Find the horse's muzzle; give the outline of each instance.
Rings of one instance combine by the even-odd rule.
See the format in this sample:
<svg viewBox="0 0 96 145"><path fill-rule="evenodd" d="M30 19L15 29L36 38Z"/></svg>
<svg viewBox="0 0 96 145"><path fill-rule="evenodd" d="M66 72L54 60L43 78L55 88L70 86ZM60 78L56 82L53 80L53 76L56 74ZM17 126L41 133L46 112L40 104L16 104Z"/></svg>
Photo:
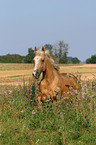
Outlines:
<svg viewBox="0 0 96 145"><path fill-rule="evenodd" d="M38 79L40 75L41 74L37 71L33 71L32 75L33 75L35 79Z"/></svg>

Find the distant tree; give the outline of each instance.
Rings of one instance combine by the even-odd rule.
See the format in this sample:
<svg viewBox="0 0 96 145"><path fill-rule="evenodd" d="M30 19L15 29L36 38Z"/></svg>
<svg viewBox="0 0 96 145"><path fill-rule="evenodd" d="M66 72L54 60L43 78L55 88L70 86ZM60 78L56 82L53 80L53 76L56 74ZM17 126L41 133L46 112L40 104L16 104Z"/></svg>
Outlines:
<svg viewBox="0 0 96 145"><path fill-rule="evenodd" d="M86 61L87 64L91 64L91 58L88 58Z"/></svg>
<svg viewBox="0 0 96 145"><path fill-rule="evenodd" d="M71 63L76 64L82 62L76 57L68 57L68 63L70 63L73 64Z"/></svg>
<svg viewBox="0 0 96 145"><path fill-rule="evenodd" d="M68 44L66 44L62 41L59 41L59 50L58 51L59 63L67 63L68 61L67 55L68 53Z"/></svg>
<svg viewBox="0 0 96 145"><path fill-rule="evenodd" d="M67 58L68 52L68 47L69 47L67 43L65 45L64 43L63 49L64 47L63 52L63 63L67 63L68 61L68 56Z"/></svg>
<svg viewBox="0 0 96 145"><path fill-rule="evenodd" d="M90 59L89 57L86 61L87 64L96 64L96 55L92 55Z"/></svg>
<svg viewBox="0 0 96 145"><path fill-rule="evenodd" d="M63 41L59 41L59 51L58 51L59 63L62 63L62 59L63 51L63 44L64 46Z"/></svg>
<svg viewBox="0 0 96 145"><path fill-rule="evenodd" d="M53 47L53 54L57 60L57 62L59 62L58 49L59 48L58 43L55 43Z"/></svg>
<svg viewBox="0 0 96 145"><path fill-rule="evenodd" d="M75 57L71 59L72 63L75 64L80 63L80 60L76 57Z"/></svg>
<svg viewBox="0 0 96 145"><path fill-rule="evenodd" d="M91 58L91 63L96 64L96 55L92 55Z"/></svg>
<svg viewBox="0 0 96 145"><path fill-rule="evenodd" d="M23 56L16 54L11 54L13 55L10 54L6 54L8 55L0 56L0 62L3 63L23 63L24 62L25 56Z"/></svg>
<svg viewBox="0 0 96 145"><path fill-rule="evenodd" d="M46 50L50 50L52 53L53 47L54 46L50 44L46 44L44 45L45 49Z"/></svg>
<svg viewBox="0 0 96 145"><path fill-rule="evenodd" d="M24 62L27 63L33 63L33 59L35 55L34 50L32 48L28 48L28 55L26 55Z"/></svg>
<svg viewBox="0 0 96 145"><path fill-rule="evenodd" d="M65 41L60 41L56 43L55 43L53 47L53 53L56 58L58 63L68 63L68 56L67 58L68 50L68 44L66 43L63 42Z"/></svg>

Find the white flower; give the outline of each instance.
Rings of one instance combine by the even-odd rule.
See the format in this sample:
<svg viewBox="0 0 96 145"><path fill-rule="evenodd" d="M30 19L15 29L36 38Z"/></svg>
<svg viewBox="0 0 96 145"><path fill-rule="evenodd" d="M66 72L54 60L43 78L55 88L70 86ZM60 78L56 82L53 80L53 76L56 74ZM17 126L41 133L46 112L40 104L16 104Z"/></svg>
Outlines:
<svg viewBox="0 0 96 145"><path fill-rule="evenodd" d="M35 114L35 111L33 109L32 114Z"/></svg>
<svg viewBox="0 0 96 145"><path fill-rule="evenodd" d="M50 95L47 95L47 98L50 99Z"/></svg>
<svg viewBox="0 0 96 145"><path fill-rule="evenodd" d="M10 95L12 92L11 90L8 91Z"/></svg>
<svg viewBox="0 0 96 145"><path fill-rule="evenodd" d="M56 93L60 92L60 88L58 87L57 86L55 92L58 92Z"/></svg>
<svg viewBox="0 0 96 145"><path fill-rule="evenodd" d="M45 100L47 98L45 96L41 99Z"/></svg>

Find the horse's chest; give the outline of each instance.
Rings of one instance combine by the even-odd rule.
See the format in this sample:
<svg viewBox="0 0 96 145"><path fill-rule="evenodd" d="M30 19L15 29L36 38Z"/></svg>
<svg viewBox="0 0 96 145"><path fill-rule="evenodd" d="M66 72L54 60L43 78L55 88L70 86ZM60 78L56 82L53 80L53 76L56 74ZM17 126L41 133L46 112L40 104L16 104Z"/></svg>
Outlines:
<svg viewBox="0 0 96 145"><path fill-rule="evenodd" d="M47 80L43 80L40 85L40 92L45 95L52 95L50 96L55 95L56 89L56 88L60 86L60 85L57 84L57 81L54 82L54 79L50 84Z"/></svg>
<svg viewBox="0 0 96 145"><path fill-rule="evenodd" d="M47 81L46 82L45 80L41 82L40 87L40 91L45 94L46 93L47 93L47 95L50 90L50 86Z"/></svg>

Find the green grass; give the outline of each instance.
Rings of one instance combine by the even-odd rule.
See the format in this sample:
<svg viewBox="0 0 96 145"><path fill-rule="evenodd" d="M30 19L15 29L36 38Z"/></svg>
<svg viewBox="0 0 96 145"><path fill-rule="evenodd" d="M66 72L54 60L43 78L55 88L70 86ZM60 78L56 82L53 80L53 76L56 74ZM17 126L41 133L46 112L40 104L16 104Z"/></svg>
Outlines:
<svg viewBox="0 0 96 145"><path fill-rule="evenodd" d="M28 76L28 74L23 74L25 75L20 75L10 76L4 77L7 78L12 78L19 77Z"/></svg>
<svg viewBox="0 0 96 145"><path fill-rule="evenodd" d="M73 92L73 93L69 92L72 96L72 100L66 99L63 104L60 101L58 105L51 103L53 102L47 103L42 103L43 107L42 111L38 106L36 95L38 91L38 88L35 82L31 83L28 84L30 85L24 85L23 87L20 85L11 89L6 88L6 90L3 95L2 93L0 96L0 130L0 145L36 145L34 144L43 145L77 145L95 145L96 143L96 81L95 79L93 83L89 81L85 83L80 81L80 86L79 90Z"/></svg>

